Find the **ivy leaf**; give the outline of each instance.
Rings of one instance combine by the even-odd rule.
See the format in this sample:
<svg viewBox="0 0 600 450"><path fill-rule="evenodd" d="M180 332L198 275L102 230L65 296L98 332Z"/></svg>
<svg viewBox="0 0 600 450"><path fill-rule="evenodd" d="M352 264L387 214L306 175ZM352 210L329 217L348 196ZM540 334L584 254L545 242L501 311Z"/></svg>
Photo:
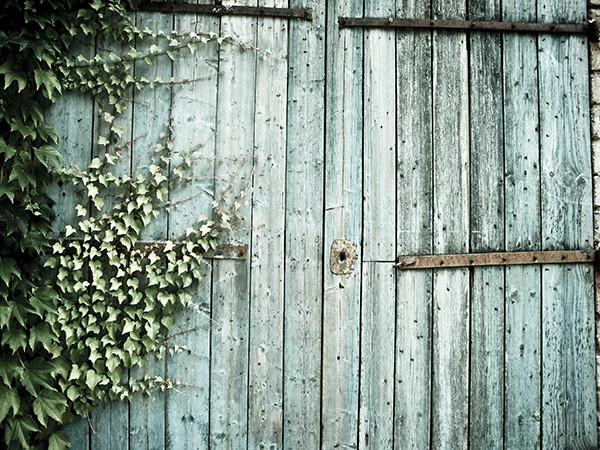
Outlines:
<svg viewBox="0 0 600 450"><path fill-rule="evenodd" d="M3 331L1 343L2 345L6 345L15 353L20 349L25 349L27 344L26 339L26 335L24 331L20 329L10 329Z"/></svg>
<svg viewBox="0 0 600 450"><path fill-rule="evenodd" d="M37 159L47 168L57 165L61 161L61 156L59 152L53 147L49 145L44 145L35 150L34 154Z"/></svg>
<svg viewBox="0 0 600 450"><path fill-rule="evenodd" d="M33 403L33 409L37 418L42 425L47 426L47 421L45 420L49 417L53 419L58 423L62 423L62 416L65 412L67 407L67 400L58 392L45 389L41 391L38 397Z"/></svg>
<svg viewBox="0 0 600 450"><path fill-rule="evenodd" d="M20 416L8 421L8 427L5 436L5 441L11 442L18 441L23 448L30 448L29 441L29 436L31 432L37 432L38 430L34 421L30 416Z"/></svg>
<svg viewBox="0 0 600 450"><path fill-rule="evenodd" d="M53 71L49 70L44 70L38 69L34 71L34 77L37 89L45 88L44 96L51 101L54 97L54 91L57 91L58 93L62 93L62 87L59 81Z"/></svg>
<svg viewBox="0 0 600 450"><path fill-rule="evenodd" d="M19 269L15 260L11 258L7 258L0 261L0 279L8 286L12 276L18 277L16 278L21 279L21 274Z"/></svg>
<svg viewBox="0 0 600 450"><path fill-rule="evenodd" d="M52 347L56 337L49 324L44 323L34 327L30 330L29 344L31 349L35 351L36 344L41 343L44 348L49 351Z"/></svg>
<svg viewBox="0 0 600 450"><path fill-rule="evenodd" d="M7 416L10 410L12 409L13 413L12 412L13 417L16 416L19 411L20 405L20 398L16 392L16 391L7 387L0 386L0 423L2 423Z"/></svg>
<svg viewBox="0 0 600 450"><path fill-rule="evenodd" d="M65 450L69 448L70 447L70 443L69 442L63 435L59 433L54 433L56 434L51 435L49 439L49 445L48 450Z"/></svg>
<svg viewBox="0 0 600 450"><path fill-rule="evenodd" d="M8 184L4 183L0 183L0 198L4 196L6 196L12 204L14 201L15 193L15 189Z"/></svg>

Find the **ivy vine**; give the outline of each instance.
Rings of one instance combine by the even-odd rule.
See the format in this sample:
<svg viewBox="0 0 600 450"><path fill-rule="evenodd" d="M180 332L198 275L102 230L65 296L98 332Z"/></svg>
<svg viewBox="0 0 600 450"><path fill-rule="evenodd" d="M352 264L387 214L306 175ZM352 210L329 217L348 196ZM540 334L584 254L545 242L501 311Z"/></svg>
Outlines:
<svg viewBox="0 0 600 450"><path fill-rule="evenodd" d="M174 242L150 245L141 241L142 232L168 204L169 192L187 182L192 162L186 157L175 163L172 157L172 131L167 127L156 147L143 150L153 155L146 174L118 175L115 168L122 154L116 144L124 136L116 119L126 107L128 90L150 89L176 81L137 79L131 74L135 63L153 64L159 56L175 59L180 51L191 51L210 42L244 44L210 33L193 32L182 34L141 30L135 27L130 11L136 7L127 0L5 0L0 8L0 130L0 436L2 448L63 450L69 445L59 428L76 417L84 417L101 402L130 398L134 393L168 385L168 381L160 379L127 380L126 371L141 364L149 354L160 352L178 308L193 305L191 292L203 275L204 258L214 251L235 220L238 203L224 207L214 203L212 218L202 220ZM97 141L106 151L84 168L62 168L57 135L44 119L49 107L66 91L76 91L92 96L101 109L106 131ZM59 180L81 190L85 196L76 208L77 223L67 226L59 240L52 236L53 204L49 188ZM121 53L109 51L86 57L75 52L101 39L127 49ZM111 208L104 201L110 197Z"/></svg>

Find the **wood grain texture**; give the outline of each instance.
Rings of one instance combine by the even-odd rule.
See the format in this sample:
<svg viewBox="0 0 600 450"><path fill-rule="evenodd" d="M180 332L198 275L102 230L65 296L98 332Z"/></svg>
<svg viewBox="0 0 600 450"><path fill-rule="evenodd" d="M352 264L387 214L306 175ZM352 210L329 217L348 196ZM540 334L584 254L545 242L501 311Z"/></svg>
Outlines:
<svg viewBox="0 0 600 450"><path fill-rule="evenodd" d="M363 263L363 270L361 320L361 357L359 439L359 448L389 449L393 447L394 435L394 358L390 356L390 349L394 349L395 329L395 306L396 300L394 268L386 263Z"/></svg>
<svg viewBox="0 0 600 450"><path fill-rule="evenodd" d="M363 259L369 261L382 261L395 259L395 242L396 218L395 209L396 191L389 186L395 184L396 174L396 103L395 99L396 83L396 75L395 64L390 64L395 58L395 33L387 30L372 29L364 31L364 106L363 193ZM389 17L395 14L394 2L382 2L374 0L366 0L365 5L365 16L380 17Z"/></svg>
<svg viewBox="0 0 600 450"><path fill-rule="evenodd" d="M505 242L507 251L526 251L539 250L541 246L540 231L540 182L537 39L534 35L503 36L505 179ZM506 267L505 309L505 449L541 448L541 282L540 267L514 267ZM502 2L504 20L537 21L535 0L523 1L511 0Z"/></svg>
<svg viewBox="0 0 600 450"><path fill-rule="evenodd" d="M132 106L132 90L127 90L125 96L126 107L122 114L116 117L113 124L123 130L123 134L114 145L105 147L98 144L99 137L110 137L110 126L103 118L106 106L98 101L94 101L94 123L92 152L94 157L102 157L106 152L117 153L121 156L114 167L114 174L118 176L126 176L131 174ZM92 449L104 449L121 448L128 445L129 419L129 405L123 401L104 404L92 412L90 421L91 429L90 444ZM109 49L118 53L124 51L124 46L113 44L102 39L98 39L97 48L97 53L102 54L106 57L109 53ZM101 212L92 212L97 216L112 209L115 204L115 192L110 191L105 199L105 205ZM127 374L122 382L127 382Z"/></svg>
<svg viewBox="0 0 600 450"><path fill-rule="evenodd" d="M362 211L363 63L363 30L338 29L337 17L341 15L361 16L363 12L363 0L335 0L328 3L327 18L327 73L336 75L327 77L326 104L325 243L324 261L330 261L330 244L336 239L347 239L359 245L362 239ZM359 349L361 278L358 270L348 276L333 275L327 266L324 270L322 418L322 448L357 447L358 434ZM360 267L361 254L355 267Z"/></svg>
<svg viewBox="0 0 600 450"><path fill-rule="evenodd" d="M171 105L171 121L173 129L174 164L178 163L186 156L191 158L191 180L180 188L173 191L170 197L172 204L169 216L169 237L174 240L184 235L187 228L195 226L201 217L210 217L214 192L214 173L218 70L217 66L218 46L215 42L204 45L200 45L194 54L184 50L173 63L173 79L181 81L187 79L191 82L173 87ZM180 386L166 394L166 448L174 450L196 450L207 449L209 445L210 336L211 324L210 316L212 271L208 263L204 272L205 277L197 287L192 300L194 307L184 308L177 317L169 341L171 345L185 347L183 351L169 356L166 375ZM176 15L174 29L182 33L192 31L219 32L219 18L188 15Z"/></svg>
<svg viewBox="0 0 600 450"><path fill-rule="evenodd" d="M171 91L168 85L157 85L154 89L149 88L134 92L131 158L132 173L147 173L152 160L154 146L162 140L160 134L168 131L167 126L170 120ZM147 396L138 396L132 400L129 411L130 429L130 450L159 450L164 449L166 437L165 422L165 393L159 391ZM169 81L172 75L172 64L169 58L163 56L156 59L153 65L148 65L141 61L135 64L135 76L155 80ZM148 28L156 32L161 31L169 32L172 28L173 17L169 15L161 15L149 13L137 13L136 24L141 29ZM134 378L152 377L159 376L165 378L166 360L151 355L139 369L132 370L130 376ZM168 216L166 211L161 211L159 215L141 234L143 240L165 240L168 236ZM148 51L151 44L149 41L139 46L140 52Z"/></svg>
<svg viewBox="0 0 600 450"><path fill-rule="evenodd" d="M248 436L248 351L250 312L249 302L250 276L250 259L238 262L229 260L214 261L213 269L212 312L213 324L211 338L210 447L217 449L246 449ZM223 45L219 53L219 84L217 114L217 146L215 191L216 199L230 201L244 191L247 198L250 194L254 149L255 85L256 53L245 51L234 45ZM221 21L221 33L235 36L239 40L256 45L256 18L242 17L223 17ZM240 211L241 218L231 237L232 242L251 245L251 206L247 202ZM239 2L245 5L257 5L251 1Z"/></svg>
<svg viewBox="0 0 600 450"><path fill-rule="evenodd" d="M461 33L435 32L433 36L433 110L434 120L433 135L434 157L434 214L433 229L435 253L466 251L469 243L469 142L468 60L466 35ZM459 449L468 447L468 411L469 311L469 271L464 269L434 271L433 338L432 436L431 447L441 449L446 448ZM433 1L433 18L464 18L466 13L464 1Z"/></svg>
<svg viewBox="0 0 600 450"><path fill-rule="evenodd" d="M283 366L285 210L287 102L287 88L288 66L287 62L288 20L265 18L259 21L257 27L257 46L268 50L273 54L271 59L258 60L256 66L256 109L254 125L255 149L253 187L252 230L252 281L250 295L250 319L248 441L248 448L280 449L283 444ZM287 0L259 0L259 6L280 7L288 6Z"/></svg>
<svg viewBox="0 0 600 450"><path fill-rule="evenodd" d="M588 80L587 76L588 58L586 40L580 37L555 37L541 34L538 39L541 144L542 208L542 248L590 248L592 244L592 207ZM542 268L543 330L542 342L543 354L542 407L543 447L548 448L595 448L597 444L593 307L594 302L592 270L590 266L581 265L574 267L555 266ZM585 2L576 0L538 0L539 21L584 21L586 13Z"/></svg>
<svg viewBox="0 0 600 450"><path fill-rule="evenodd" d="M325 3L319 0L292 0L290 6L309 6L313 8L313 22L291 21L289 33L289 54L286 205L286 237L284 354L284 448L320 448L321 417L320 412L321 388L321 328L323 293L323 216L324 202L323 179L324 175L325 71Z"/></svg>
<svg viewBox="0 0 600 450"><path fill-rule="evenodd" d="M504 163L502 63L502 38L499 34L474 32L470 34L469 76L470 80L471 132L471 225L471 251L484 252L504 250ZM503 448L504 437L504 268L473 268L471 282L471 329L469 407L469 447L474 448ZM500 0L471 0L468 5L469 18L475 20L501 20Z"/></svg>
<svg viewBox="0 0 600 450"><path fill-rule="evenodd" d="M433 186L432 174L433 162L432 133L432 63L431 32L399 30L396 34L397 102L397 254L432 254ZM395 376L394 448L399 450L428 448L430 443L432 297L432 271L417 272L398 272L397 277L397 298ZM396 17L418 18L431 17L430 3L411 0L397 0L396 5Z"/></svg>
<svg viewBox="0 0 600 450"><path fill-rule="evenodd" d="M93 99L74 92L66 92L61 95L57 101L49 110L46 115L47 124L54 129L59 137L57 149L61 154L64 167L76 166L83 169L91 161L93 132ZM49 194L55 203L54 207L55 217L52 227L53 232L57 235L64 231L64 226L76 224L76 213L75 206L85 199L84 195L71 187L57 184L49 186ZM72 444L73 449L89 450L89 424L87 418L82 418L64 428L64 433ZM74 51L90 57L94 53L94 48L79 48Z"/></svg>

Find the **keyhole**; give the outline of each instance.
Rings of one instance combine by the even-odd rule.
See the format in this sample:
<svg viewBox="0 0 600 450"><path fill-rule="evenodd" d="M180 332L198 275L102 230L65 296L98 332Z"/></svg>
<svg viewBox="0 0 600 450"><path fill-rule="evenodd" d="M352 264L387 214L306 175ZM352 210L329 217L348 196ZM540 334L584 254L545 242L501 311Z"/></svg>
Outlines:
<svg viewBox="0 0 600 450"><path fill-rule="evenodd" d="M345 251L341 251L339 255L339 259L342 263L343 262L347 259L347 255Z"/></svg>

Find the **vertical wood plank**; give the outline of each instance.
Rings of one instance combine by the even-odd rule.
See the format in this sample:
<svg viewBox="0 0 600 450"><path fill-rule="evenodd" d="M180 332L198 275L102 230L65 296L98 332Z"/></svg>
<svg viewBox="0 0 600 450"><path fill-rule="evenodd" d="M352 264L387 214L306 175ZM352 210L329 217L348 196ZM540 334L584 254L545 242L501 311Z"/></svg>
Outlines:
<svg viewBox="0 0 600 450"><path fill-rule="evenodd" d="M469 237L469 141L468 61L466 35L461 33L435 32L433 36L433 104L434 126L433 131L434 153L434 252L439 253L468 251ZM469 271L464 269L434 271L433 344L432 426L432 448L467 449L468 409L469 322ZM465 1L459 0L445 1L433 0L433 18L464 18L466 11Z"/></svg>
<svg viewBox="0 0 600 450"><path fill-rule="evenodd" d="M283 444L283 347L284 281L285 199L287 105L287 63L288 19L263 18L258 20L257 37L257 47L273 52L270 59L258 59L256 67L255 156L254 161L252 225L252 253L250 304L249 396L248 425L248 448L280 449ZM289 5L287 0L261 0L259 6L282 7Z"/></svg>
<svg viewBox="0 0 600 450"><path fill-rule="evenodd" d="M132 173L146 173L152 161L154 145L161 141L160 134L166 132L170 117L171 92L168 85L158 85L154 87L135 92L134 97L133 118ZM129 413L130 429L130 450L163 450L165 443L165 392L157 391L148 396L139 396L131 401ZM172 75L172 64L168 57L160 57L155 60L154 64L150 66L141 61L135 65L135 74L137 78L144 77L152 81L158 79L164 81L170 80ZM141 29L148 28L155 32L161 31L168 33L172 30L173 16L153 13L137 13L137 26ZM168 236L168 223L166 210L161 212L142 234L142 240L165 240ZM156 376L165 377L165 360L150 356L141 368L131 371L131 378L155 377ZM140 51L147 52L152 42L147 42L140 46ZM164 48L165 41L155 43Z"/></svg>
<svg viewBox="0 0 600 450"><path fill-rule="evenodd" d="M535 35L505 35L503 39L505 175L505 239L507 251L531 251L540 249L540 197L537 39ZM506 266L505 306L505 449L540 448L541 382L541 276L539 267ZM536 1L504 0L502 4L503 10L503 20L536 22Z"/></svg>
<svg viewBox="0 0 600 450"><path fill-rule="evenodd" d="M128 445L129 427L129 405L124 401L114 401L109 403L103 403L91 413L91 435L90 442L91 448L101 450L105 449L122 448ZM114 120L113 125L123 130L123 135L117 142L105 147L98 144L100 136L106 137L110 135L109 124L103 119L105 104L94 103L94 119L93 156L101 156L107 152L114 153L118 152L120 156L113 169L114 174L118 176L125 176L131 173L132 108L131 96L133 91L127 90L126 109ZM107 56L109 49L118 53L122 53L128 51L121 45L116 46L110 42L99 42L97 46L100 54ZM110 211L115 205L115 195L111 191L105 201L104 211ZM122 382L127 382L129 378L125 376Z"/></svg>
<svg viewBox="0 0 600 450"><path fill-rule="evenodd" d="M394 358L389 355L394 346L395 330L395 281L395 268L390 263L376 263L364 262L363 267L362 297L361 355L359 448L391 449L393 445L394 399Z"/></svg>
<svg viewBox="0 0 600 450"><path fill-rule="evenodd" d="M432 139L432 33L428 31L404 31L398 30L396 43L397 91L397 254L431 254L433 249L432 242L432 195L433 189L432 176L433 162ZM429 448L430 442L432 295L432 271L398 271L397 279L396 352L394 446L397 450ZM430 2L419 2L411 0L397 0L396 5L397 17L426 18L431 16Z"/></svg>
<svg viewBox="0 0 600 450"><path fill-rule="evenodd" d="M173 87L171 105L171 120L173 131L174 163L178 163L186 156L191 158L191 181L173 192L170 197L172 205L169 216L169 238L175 240L184 235L188 227L196 226L200 217L210 217L213 200L218 67L218 47L216 42L198 46L194 54L184 51L173 61L173 78L178 81L187 80L192 81ZM207 263L205 277L197 287L193 297L194 308L186 308L178 315L169 340L170 345L186 347L183 352L169 356L167 367L167 378L180 384L176 390L167 392L166 401L166 448L174 450L200 450L209 448L210 321L211 269ZM219 19L214 17L187 15L176 15L174 29L181 33L195 31L219 33Z"/></svg>
<svg viewBox="0 0 600 450"><path fill-rule="evenodd" d="M539 50L542 202L542 244L544 249L592 247L592 197L589 115L588 54L586 39L579 36L556 36L540 35L538 39ZM543 330L542 341L543 355L542 408L543 446L547 448L595 448L597 443L595 383L593 274L590 265L571 266L544 266L542 274ZM584 21L586 16L586 3L579 0L538 0L539 20L543 22Z"/></svg>
<svg viewBox="0 0 600 450"><path fill-rule="evenodd" d="M364 228L362 250L364 261L390 261L395 259L395 233L396 227L394 206L396 198L394 189L390 189L390 185L395 185L396 169L395 165L396 155L396 128L395 99L396 81L395 64L389 65L395 59L395 32L390 30L370 29L364 31L364 152L363 161L364 183L363 202ZM365 5L365 17L389 17L395 14L395 2L382 2L374 0L366 0Z"/></svg>
<svg viewBox="0 0 600 450"><path fill-rule="evenodd" d="M337 16L363 16L363 0L335 0L328 3L327 18L327 75L326 102L325 245L324 261L328 265L331 243L336 239L346 239L360 245L362 238L362 205L363 69L363 32L359 29L338 29ZM361 278L359 269L347 276L334 275L327 266L324 271L322 403L322 448L357 448L358 430L359 351ZM356 267L361 268L362 255L359 255Z"/></svg>
<svg viewBox="0 0 600 450"><path fill-rule="evenodd" d="M49 110L46 117L49 126L53 128L59 136L59 140L57 148L62 157L62 162L65 167L74 166L85 168L90 161L92 152L93 128L93 99L74 92L65 92ZM55 219L52 227L53 231L57 235L63 231L65 226L76 224L76 214L75 205L86 199L70 186L56 184L49 188L50 195L54 202ZM89 424L87 418L82 418L64 427L63 431L71 444L72 449L89 450ZM93 52L92 46L78 49L75 52L90 57Z"/></svg>
<svg viewBox="0 0 600 450"><path fill-rule="evenodd" d="M240 261L223 260L214 262L213 269L212 316L214 321L211 337L211 363L210 442L211 448L242 449L247 448L248 412L248 365L250 261ZM217 116L217 144L215 192L217 199L224 198L230 200L241 191L246 191L246 196L251 183L254 145L255 81L256 54L252 51L243 51L238 46L226 45L220 48L220 65ZM222 17L220 31L252 45L256 44L256 17ZM241 220L231 238L235 241L250 246L251 206L244 206L241 211ZM234 4L256 5L256 1L248 0Z"/></svg>
<svg viewBox="0 0 600 450"><path fill-rule="evenodd" d="M323 290L323 203L325 88L325 2L318 0L291 0L290 6L307 6L313 9L313 22L291 20L289 35L288 125L287 136L286 238L284 352L284 448L320 449L321 353L321 329Z"/></svg>
<svg viewBox="0 0 600 450"><path fill-rule="evenodd" d="M504 167L502 67L502 37L498 34L472 32L470 36L470 96L471 112L471 252L500 251L504 249ZM504 437L504 268L474 268L472 277L471 294L472 315L471 326L469 417L469 444L471 448L503 448ZM475 20L501 20L500 0L469 0L469 18Z"/></svg>

